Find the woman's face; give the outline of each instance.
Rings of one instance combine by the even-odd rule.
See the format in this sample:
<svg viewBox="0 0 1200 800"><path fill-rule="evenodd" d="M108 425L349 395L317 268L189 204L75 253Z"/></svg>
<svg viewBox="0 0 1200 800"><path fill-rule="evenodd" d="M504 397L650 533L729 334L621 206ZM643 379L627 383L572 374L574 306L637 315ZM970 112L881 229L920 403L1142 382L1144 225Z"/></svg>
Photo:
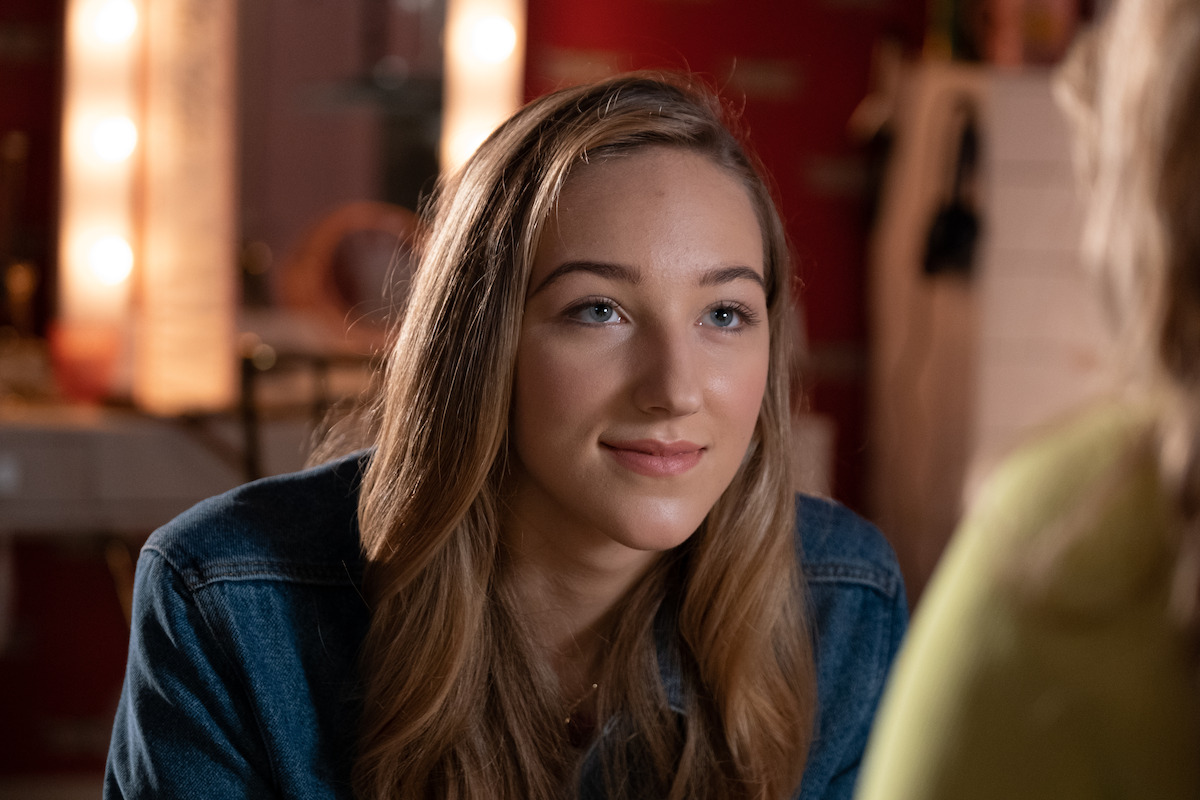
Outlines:
<svg viewBox="0 0 1200 800"><path fill-rule="evenodd" d="M579 166L567 182L536 251L517 357L512 432L515 455L509 525L526 545L572 557L618 558L634 564L688 539L738 471L755 427L767 380L769 342L762 233L747 191L738 179L703 156L680 149L651 147Z"/></svg>

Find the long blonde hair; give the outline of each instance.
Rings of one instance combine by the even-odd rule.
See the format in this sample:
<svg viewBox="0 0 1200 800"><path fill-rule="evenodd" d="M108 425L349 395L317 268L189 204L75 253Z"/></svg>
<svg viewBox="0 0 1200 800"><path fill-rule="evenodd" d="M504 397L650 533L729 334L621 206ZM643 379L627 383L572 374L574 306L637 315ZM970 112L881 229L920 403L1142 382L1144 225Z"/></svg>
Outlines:
<svg viewBox="0 0 1200 800"><path fill-rule="evenodd" d="M1173 503L1180 536L1174 603L1182 622L1195 634L1200 632L1200 0L1119 0L1092 39L1078 48L1064 71L1064 97L1074 111L1088 200L1084 237L1084 259L1099 272L1120 327L1124 366L1133 385L1163 400L1156 437L1157 457Z"/></svg>
<svg viewBox="0 0 1200 800"><path fill-rule="evenodd" d="M729 125L716 96L676 78L636 74L560 91L532 102L493 134L458 174L439 187L432 222L375 410L376 449L362 487L359 508L371 620L362 655L365 698L354 784L359 797L548 798L570 793L579 766L562 727L563 702L551 671L534 656L506 585L504 553L498 546L514 363L531 264L546 219L572 169L587 158L649 145L678 146L702 153L743 180L754 201L764 237L771 349L768 385L751 445L739 472L690 541L665 556L620 603L598 704L609 733L601 739L611 794L636 792L666 797L785 797L798 786L812 732L815 678L794 541L794 502L788 473L791 271L784 233L768 189ZM681 726L669 708L659 674L655 629L665 621L683 676L687 721Z"/></svg>

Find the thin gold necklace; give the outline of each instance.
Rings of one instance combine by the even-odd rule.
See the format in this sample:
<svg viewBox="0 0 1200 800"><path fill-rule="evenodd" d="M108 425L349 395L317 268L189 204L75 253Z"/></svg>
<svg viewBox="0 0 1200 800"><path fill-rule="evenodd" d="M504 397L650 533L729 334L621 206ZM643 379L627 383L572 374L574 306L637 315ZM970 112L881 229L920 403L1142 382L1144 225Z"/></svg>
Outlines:
<svg viewBox="0 0 1200 800"><path fill-rule="evenodd" d="M594 710L584 712L580 710L598 689L598 683L592 683L587 691L571 705L564 720L567 743L575 749L581 749L587 746L592 739L597 727Z"/></svg>
<svg viewBox="0 0 1200 800"><path fill-rule="evenodd" d="M572 703L568 709L566 718L564 720L565 724L570 725L573 717L575 713L591 696L598 688L598 683L593 682L587 690L577 699Z"/></svg>

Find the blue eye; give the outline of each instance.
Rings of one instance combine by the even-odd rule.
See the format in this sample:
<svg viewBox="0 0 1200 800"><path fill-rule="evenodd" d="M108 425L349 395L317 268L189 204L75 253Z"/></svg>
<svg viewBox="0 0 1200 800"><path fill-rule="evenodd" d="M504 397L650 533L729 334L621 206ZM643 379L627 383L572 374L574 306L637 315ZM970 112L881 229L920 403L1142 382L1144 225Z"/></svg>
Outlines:
<svg viewBox="0 0 1200 800"><path fill-rule="evenodd" d="M737 323L738 319L738 313L731 308L714 308L713 311L708 312L708 318L712 320L712 324L721 327L729 327Z"/></svg>
<svg viewBox="0 0 1200 800"><path fill-rule="evenodd" d="M606 304L593 304L587 308L584 312L588 321L595 322L606 322L615 316L615 312L613 308Z"/></svg>
<svg viewBox="0 0 1200 800"><path fill-rule="evenodd" d="M597 299L584 302L568 311L570 318L576 321L588 324L610 324L623 321L621 317L613 303L606 300Z"/></svg>
<svg viewBox="0 0 1200 800"><path fill-rule="evenodd" d="M759 314L749 306L735 301L723 301L713 305L703 312L698 323L700 325L737 332L759 324Z"/></svg>
<svg viewBox="0 0 1200 800"><path fill-rule="evenodd" d="M736 310L727 306L723 306L711 309L706 314L706 318L712 326L725 328L732 327L740 323L740 316Z"/></svg>

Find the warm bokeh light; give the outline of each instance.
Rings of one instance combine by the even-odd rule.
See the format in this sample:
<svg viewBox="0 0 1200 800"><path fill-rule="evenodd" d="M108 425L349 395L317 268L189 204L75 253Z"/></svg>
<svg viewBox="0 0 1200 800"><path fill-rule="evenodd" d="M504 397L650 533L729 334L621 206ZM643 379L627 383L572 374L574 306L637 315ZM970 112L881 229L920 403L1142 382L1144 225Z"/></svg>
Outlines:
<svg viewBox="0 0 1200 800"><path fill-rule="evenodd" d="M131 119L124 116L113 116L104 119L94 126L91 137L91 143L94 153L105 162L118 163L125 160L133 153L138 141L138 129Z"/></svg>
<svg viewBox="0 0 1200 800"><path fill-rule="evenodd" d="M234 127L237 0L66 0L63 87L59 245L60 263L56 320L64 363L87 358L88 331L103 330L113 339L112 358L116 363L95 386L95 396L129 398L143 412L168 415L228 408L236 395L237 360L234 347L236 290L236 211Z"/></svg>
<svg viewBox="0 0 1200 800"><path fill-rule="evenodd" d="M134 257L132 249L127 240L115 234L111 234L102 237L95 241L88 250L88 266L94 276L104 285L115 286L126 280L132 272Z"/></svg>
<svg viewBox="0 0 1200 800"><path fill-rule="evenodd" d="M472 57L485 63L496 64L503 62L513 54L517 40L516 30L510 21L499 15L488 15L475 20L468 26L468 51Z"/></svg>
<svg viewBox="0 0 1200 800"><path fill-rule="evenodd" d="M98 0L91 18L91 33L100 41L106 44L118 44L128 41L132 36L138 24L138 11L132 0Z"/></svg>
<svg viewBox="0 0 1200 800"><path fill-rule="evenodd" d="M440 151L441 166L446 173L456 170L491 132L520 106L522 98L522 76L526 10L525 0L447 0L446 13L447 46L445 52L445 71L442 136Z"/></svg>
<svg viewBox="0 0 1200 800"><path fill-rule="evenodd" d="M137 194L135 165L130 157L142 136L137 117L141 43L144 21L138 17L143 5L130 0L66 0L63 61L61 182L59 190L59 263L55 324L58 329L77 332L103 329L116 342L111 350L120 363L96 389L99 393L127 394L129 320L132 308L133 281L129 279L136 263L142 263L132 232L138 228L134 212ZM60 343L69 350L87 347L87 335L65 335ZM82 352L59 354L68 361Z"/></svg>
<svg viewBox="0 0 1200 800"><path fill-rule="evenodd" d="M456 132L448 142L448 153L454 164L460 164L466 161L490 134L492 127L488 125L486 120L478 124L472 125L468 124Z"/></svg>

